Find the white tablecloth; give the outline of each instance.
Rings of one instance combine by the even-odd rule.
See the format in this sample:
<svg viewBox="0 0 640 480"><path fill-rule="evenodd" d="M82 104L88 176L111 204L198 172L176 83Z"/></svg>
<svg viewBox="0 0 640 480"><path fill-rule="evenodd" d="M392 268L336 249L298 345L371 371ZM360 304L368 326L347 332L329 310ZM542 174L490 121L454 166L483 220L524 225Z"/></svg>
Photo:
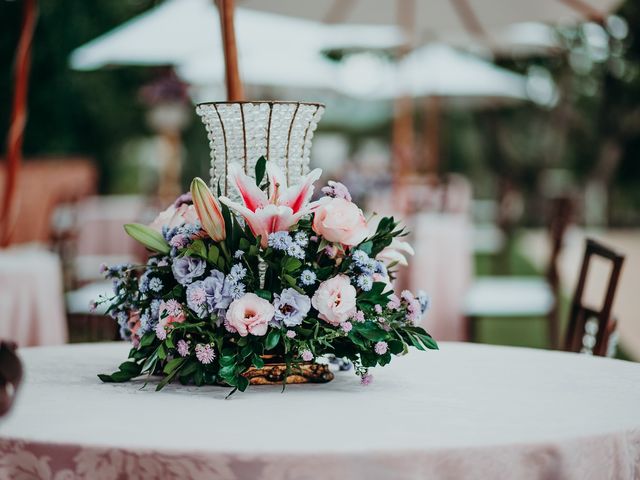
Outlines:
<svg viewBox="0 0 640 480"><path fill-rule="evenodd" d="M330 384L289 386L283 395L279 387L257 387L224 401L228 389L216 387L185 387L174 385L155 393L153 383L142 389L142 383L101 384L95 374L112 371L126 355L128 346L117 343L24 349L19 352L26 366L26 381L11 415L0 426L0 478L10 478L17 471L39 472L37 478L57 479L176 478L237 479L461 479L636 479L640 469L640 364L555 352L467 344L443 343L440 351L411 353L374 372L374 383L364 388L352 373L339 373Z"/></svg>
<svg viewBox="0 0 640 480"><path fill-rule="evenodd" d="M20 346L53 345L64 344L67 340L67 323L64 306L62 271L61 262L57 255L43 248L32 245L27 245L0 250L0 338L14 341Z"/></svg>

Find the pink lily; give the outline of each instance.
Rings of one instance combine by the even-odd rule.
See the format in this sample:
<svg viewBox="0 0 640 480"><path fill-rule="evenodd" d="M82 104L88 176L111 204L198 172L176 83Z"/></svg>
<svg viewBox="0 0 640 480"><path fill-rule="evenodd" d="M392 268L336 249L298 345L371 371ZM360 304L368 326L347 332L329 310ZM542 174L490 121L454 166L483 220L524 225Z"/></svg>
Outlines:
<svg viewBox="0 0 640 480"><path fill-rule="evenodd" d="M320 169L315 169L303 178L298 185L288 186L284 174L274 162L267 162L267 170L270 186L270 193L269 197L256 185L255 180L244 173L239 165L235 164L230 165L228 177L239 193L244 205L234 202L227 197L221 196L219 200L244 218L254 235L261 237L261 245L266 248L269 234L276 232L289 230L293 226L304 216L311 213L318 206L318 202L310 202L314 189L313 183L319 178L322 173Z"/></svg>

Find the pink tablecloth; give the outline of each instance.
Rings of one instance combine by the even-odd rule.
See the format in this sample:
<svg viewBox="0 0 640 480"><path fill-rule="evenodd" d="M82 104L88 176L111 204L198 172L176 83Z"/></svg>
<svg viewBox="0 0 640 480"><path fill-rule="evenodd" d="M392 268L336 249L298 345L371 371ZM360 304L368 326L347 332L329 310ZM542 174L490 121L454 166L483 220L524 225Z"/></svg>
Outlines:
<svg viewBox="0 0 640 480"><path fill-rule="evenodd" d="M2 313L0 317L0 338L13 340L20 346L53 345L62 344L67 341L67 326L64 305L61 264L57 255L36 246L26 246L0 250L0 306Z"/></svg>
<svg viewBox="0 0 640 480"><path fill-rule="evenodd" d="M640 364L559 352L466 344L442 343L440 351L413 352L374 372L375 382L364 388L352 372L338 372L334 381L323 385L291 385L283 394L280 387L254 387L225 401L229 388L172 386L155 393L155 379L143 389L144 380L122 384L101 384L95 373L111 371L126 357L128 345L116 343L21 349L27 377L14 410L0 427L0 478L98 479L316 480L514 479L523 480L627 480L638 479L640 465Z"/></svg>

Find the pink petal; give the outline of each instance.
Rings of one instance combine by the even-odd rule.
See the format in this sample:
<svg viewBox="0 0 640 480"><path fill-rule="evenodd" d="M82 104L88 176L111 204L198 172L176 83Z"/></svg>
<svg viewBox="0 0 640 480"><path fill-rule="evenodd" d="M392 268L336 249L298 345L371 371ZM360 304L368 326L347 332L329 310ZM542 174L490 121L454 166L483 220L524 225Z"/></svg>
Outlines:
<svg viewBox="0 0 640 480"><path fill-rule="evenodd" d="M266 194L256 185L255 180L245 174L242 169L238 164L232 164L229 168L229 173L228 177L230 182L234 185L242 198L244 203L247 208L253 211L266 205L268 201Z"/></svg>
<svg viewBox="0 0 640 480"><path fill-rule="evenodd" d="M289 187L281 196L278 203L281 205L289 206L294 212L301 210L312 197L314 189L313 183L318 180L322 173L322 169L315 169L300 181L302 182L295 186Z"/></svg>
<svg viewBox="0 0 640 480"><path fill-rule="evenodd" d="M271 192L269 201L274 204L278 203L279 195L280 197L281 192L286 191L287 187L287 183L284 174L278 165L274 162L267 162L266 166L267 174L269 181Z"/></svg>

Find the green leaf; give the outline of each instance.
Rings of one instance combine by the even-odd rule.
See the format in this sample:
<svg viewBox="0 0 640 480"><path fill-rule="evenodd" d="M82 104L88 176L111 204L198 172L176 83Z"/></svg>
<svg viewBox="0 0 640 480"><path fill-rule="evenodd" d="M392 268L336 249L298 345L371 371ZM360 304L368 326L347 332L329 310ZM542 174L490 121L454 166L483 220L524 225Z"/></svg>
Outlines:
<svg viewBox="0 0 640 480"><path fill-rule="evenodd" d="M161 233L145 225L134 223L129 224L125 224L124 228L127 234L149 249L153 251L165 254L168 254L171 250Z"/></svg>
<svg viewBox="0 0 640 480"><path fill-rule="evenodd" d="M361 244L357 247L360 251L361 250L369 255L370 255L372 251L373 243L372 241L368 241Z"/></svg>
<svg viewBox="0 0 640 480"><path fill-rule="evenodd" d="M119 366L119 370L126 373L132 374L136 376L140 374L142 365L140 364L135 363L135 362L128 361L123 363Z"/></svg>
<svg viewBox="0 0 640 480"><path fill-rule="evenodd" d="M272 295L270 291L264 290L258 290L254 293L260 297L270 302L271 302L272 298Z"/></svg>
<svg viewBox="0 0 640 480"><path fill-rule="evenodd" d="M280 331L276 329L272 329L267 336L267 338L265 342L265 349L267 350L271 350L277 346L279 342L281 336Z"/></svg>
<svg viewBox="0 0 640 480"><path fill-rule="evenodd" d="M297 287L295 278L288 274L284 274L282 278L290 285L295 287L296 285Z"/></svg>
<svg viewBox="0 0 640 480"><path fill-rule="evenodd" d="M215 264L216 264L217 261L220 255L220 251L218 247L214 245L210 245L208 253L207 258L210 263Z"/></svg>
<svg viewBox="0 0 640 480"><path fill-rule="evenodd" d="M200 240L196 240L190 245L189 250L190 251L194 254L202 258L207 259L207 251L203 241L199 239Z"/></svg>
<svg viewBox="0 0 640 480"><path fill-rule="evenodd" d="M286 257L284 261L282 263L282 267L285 272L292 272L296 270L302 266L302 262L298 259L291 257Z"/></svg>
<svg viewBox="0 0 640 480"><path fill-rule="evenodd" d="M252 364L253 364L255 368L260 369L264 367L264 360L258 355L254 355L253 359L252 360Z"/></svg>
<svg viewBox="0 0 640 480"><path fill-rule="evenodd" d="M255 177L256 185L259 187L263 181L266 170L266 159L263 155L257 160L255 168Z"/></svg>
<svg viewBox="0 0 640 480"><path fill-rule="evenodd" d="M193 373L195 372L198 367L199 364L195 361L193 359L189 359L185 364L181 370L181 377L187 377Z"/></svg>
<svg viewBox="0 0 640 480"><path fill-rule="evenodd" d="M111 375L103 374L99 374L97 375L100 380L105 383L113 383L114 381Z"/></svg>
<svg viewBox="0 0 640 480"><path fill-rule="evenodd" d="M169 374L173 372L173 371L184 363L186 359L181 357L177 358L175 358L168 362L165 366L163 371L165 374Z"/></svg>
<svg viewBox="0 0 640 480"><path fill-rule="evenodd" d="M245 377L241 376L237 378L237 388L242 392L244 392L248 386L249 384L249 380Z"/></svg>
<svg viewBox="0 0 640 480"><path fill-rule="evenodd" d="M154 340L155 340L156 336L154 332L149 332L144 335L140 341L140 348L147 347L153 344Z"/></svg>
<svg viewBox="0 0 640 480"><path fill-rule="evenodd" d="M226 366L235 365L236 361L235 356L222 356L219 362L221 366Z"/></svg>

